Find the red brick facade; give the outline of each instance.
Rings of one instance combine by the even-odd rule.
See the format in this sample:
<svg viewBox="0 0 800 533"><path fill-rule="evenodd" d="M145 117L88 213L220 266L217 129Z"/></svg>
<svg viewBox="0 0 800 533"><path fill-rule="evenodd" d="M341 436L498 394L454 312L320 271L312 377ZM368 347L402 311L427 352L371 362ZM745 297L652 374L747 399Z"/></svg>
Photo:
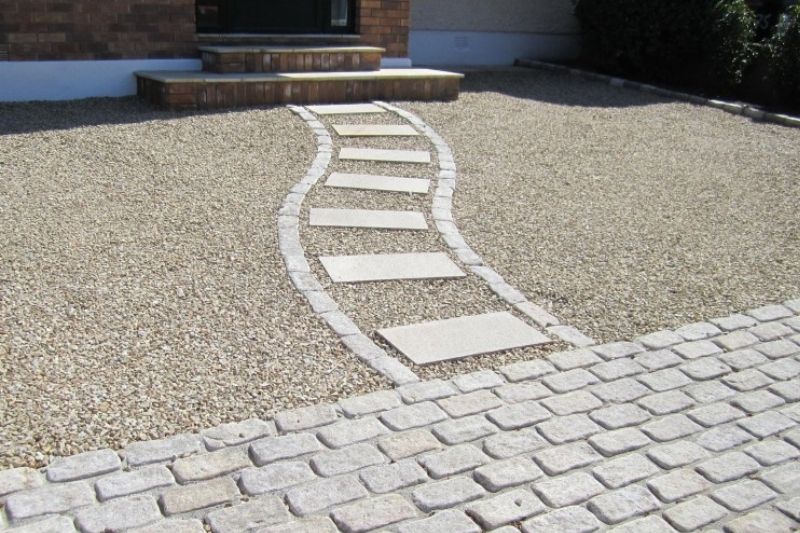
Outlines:
<svg viewBox="0 0 800 533"><path fill-rule="evenodd" d="M0 0L0 60L65 60L88 59L178 58L197 57L197 44L195 20L195 0L43 0ZM357 30L362 36L360 44L385 47L387 57L405 57L407 53L410 0L357 0Z"/></svg>

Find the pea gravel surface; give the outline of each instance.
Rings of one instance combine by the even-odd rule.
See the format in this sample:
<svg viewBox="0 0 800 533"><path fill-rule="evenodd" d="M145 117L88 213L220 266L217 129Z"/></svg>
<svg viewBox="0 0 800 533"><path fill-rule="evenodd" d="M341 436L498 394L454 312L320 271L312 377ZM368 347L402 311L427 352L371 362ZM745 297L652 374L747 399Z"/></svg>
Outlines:
<svg viewBox="0 0 800 533"><path fill-rule="evenodd" d="M460 173L453 213L465 239L491 266L534 301L553 310L561 318L599 340L625 339L658 330L800 296L800 219L797 208L800 191L800 130L731 115L719 110L669 100L561 74L523 69L467 74L459 101L452 103L416 103L409 106L450 143Z"/></svg>
<svg viewBox="0 0 800 533"><path fill-rule="evenodd" d="M315 154L312 132L283 107L211 114L177 114L153 110L129 98L62 103L0 105L0 447L0 467L46 464L52 455L61 456L104 447L118 449L135 440L157 438L299 406L328 401L390 386L388 382L357 361L315 315L289 282L277 246L275 217L288 190L303 176Z"/></svg>

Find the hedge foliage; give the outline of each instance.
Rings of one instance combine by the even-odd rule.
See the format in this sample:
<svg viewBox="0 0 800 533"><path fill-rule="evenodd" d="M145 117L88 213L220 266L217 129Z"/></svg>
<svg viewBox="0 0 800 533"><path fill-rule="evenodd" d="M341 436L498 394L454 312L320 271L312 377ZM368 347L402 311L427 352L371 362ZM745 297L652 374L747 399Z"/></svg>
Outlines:
<svg viewBox="0 0 800 533"><path fill-rule="evenodd" d="M787 103L795 107L800 107L800 2L787 10L776 27L775 32L768 42L768 46L770 61L770 80L778 89Z"/></svg>

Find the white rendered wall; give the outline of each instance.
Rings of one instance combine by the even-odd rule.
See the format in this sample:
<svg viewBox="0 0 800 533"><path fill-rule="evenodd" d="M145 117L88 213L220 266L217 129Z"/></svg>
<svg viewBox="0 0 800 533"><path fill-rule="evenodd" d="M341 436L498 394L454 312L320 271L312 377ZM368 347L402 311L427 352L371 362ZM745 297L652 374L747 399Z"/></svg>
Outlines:
<svg viewBox="0 0 800 533"><path fill-rule="evenodd" d="M139 59L135 60L59 61L18 61L0 62L0 101L67 100L94 97L109 97L126 96L136 94L136 82L133 73L140 70L198 70L202 67L199 59Z"/></svg>

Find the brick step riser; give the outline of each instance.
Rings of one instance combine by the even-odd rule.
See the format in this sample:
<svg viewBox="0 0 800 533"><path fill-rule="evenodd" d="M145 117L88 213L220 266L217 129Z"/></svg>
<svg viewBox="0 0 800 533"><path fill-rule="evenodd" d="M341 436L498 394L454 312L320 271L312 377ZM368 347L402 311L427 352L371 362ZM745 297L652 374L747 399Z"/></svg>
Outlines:
<svg viewBox="0 0 800 533"><path fill-rule="evenodd" d="M269 53L261 52L217 53L204 51L202 54L203 70L207 72L222 73L259 73L282 72L331 72L354 71L375 71L380 69L382 54L378 52L296 53Z"/></svg>
<svg viewBox="0 0 800 533"><path fill-rule="evenodd" d="M381 80L287 81L275 82L237 82L167 83L139 77L138 84L138 96L153 104L174 109L204 109L266 105L365 102L375 100L403 100L444 101L457 99L459 92L460 78Z"/></svg>

